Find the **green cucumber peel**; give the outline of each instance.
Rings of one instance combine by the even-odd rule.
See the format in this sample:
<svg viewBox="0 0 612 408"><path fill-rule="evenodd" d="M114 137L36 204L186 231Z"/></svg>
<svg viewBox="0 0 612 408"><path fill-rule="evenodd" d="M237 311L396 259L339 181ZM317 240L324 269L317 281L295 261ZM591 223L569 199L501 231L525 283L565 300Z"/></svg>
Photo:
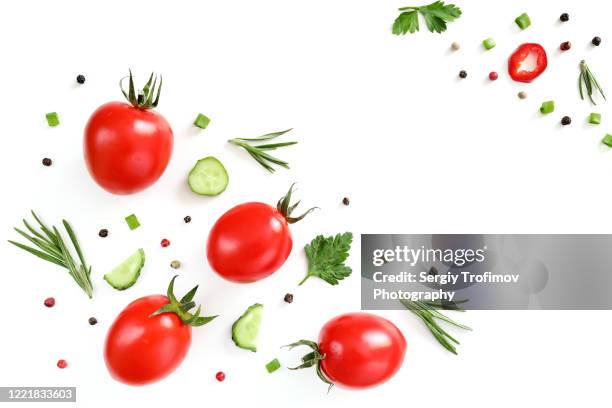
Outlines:
<svg viewBox="0 0 612 408"><path fill-rule="evenodd" d="M232 339L236 346L240 348L254 352L257 352L257 340L261 323L263 310L263 304L255 303L248 308L232 325Z"/></svg>

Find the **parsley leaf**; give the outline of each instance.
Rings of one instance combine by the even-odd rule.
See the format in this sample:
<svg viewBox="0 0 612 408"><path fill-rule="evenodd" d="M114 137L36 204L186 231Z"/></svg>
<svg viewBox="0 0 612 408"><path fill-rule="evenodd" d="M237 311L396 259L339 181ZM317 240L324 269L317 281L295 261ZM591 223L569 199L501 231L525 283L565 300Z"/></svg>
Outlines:
<svg viewBox="0 0 612 408"><path fill-rule="evenodd" d="M415 10L412 11L402 12L397 18L394 23L392 29L393 34L398 35L403 35L408 32L413 33L419 30L418 12Z"/></svg>
<svg viewBox="0 0 612 408"><path fill-rule="evenodd" d="M462 13L459 7L452 4L445 5L443 1L437 1L425 7L421 7L421 13L425 14L425 13L429 14L434 15L446 21L451 22L460 17Z"/></svg>
<svg viewBox="0 0 612 408"><path fill-rule="evenodd" d="M446 22L442 19L441 18L431 14L427 13L423 13L424 19L425 17L425 22L428 28L431 32L435 32L440 33L446 30L447 26Z"/></svg>
<svg viewBox="0 0 612 408"><path fill-rule="evenodd" d="M336 285L343 279L351 275L352 269L344 264L349 255L350 248L353 237L352 233L346 231L346 233L328 237L320 235L313 239L310 244L307 244L304 249L308 260L308 272L306 276L300 283L301 286L309 277L314 276L323 280L332 285Z"/></svg>
<svg viewBox="0 0 612 408"><path fill-rule="evenodd" d="M414 7L405 7L398 9L403 12L398 16L393 25L392 29L392 33L396 35L403 35L409 32L413 33L419 30L418 13L422 15L429 31L439 33L444 32L447 28L447 23L455 20L460 17L462 13L460 8L453 4L446 4L442 1L436 1L426 6Z"/></svg>

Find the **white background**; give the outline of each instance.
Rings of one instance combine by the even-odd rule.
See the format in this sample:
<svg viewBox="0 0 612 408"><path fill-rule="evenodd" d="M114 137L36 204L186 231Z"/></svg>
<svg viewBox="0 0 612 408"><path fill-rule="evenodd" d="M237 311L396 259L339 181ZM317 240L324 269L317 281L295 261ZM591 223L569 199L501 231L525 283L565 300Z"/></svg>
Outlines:
<svg viewBox="0 0 612 408"><path fill-rule="evenodd" d="M580 102L576 88L579 60L586 58L604 86L612 86L610 5L602 1L458 1L465 14L441 36L423 32L402 38L391 35L390 26L403 2L258 0L157 2L107 0L103 2L21 1L0 4L1 49L0 132L4 141L0 160L3 194L0 228L1 241L17 237L11 230L33 208L52 224L66 217L73 223L94 271L95 298L89 301L64 271L2 243L0 386L78 386L78 407L194 404L198 406L341 406L390 403L408 406L584 406L607 400L612 332L609 312L469 312L458 317L475 328L474 333L455 333L463 340L457 357L443 350L414 316L402 311L380 313L394 321L407 337L408 349L403 369L386 385L366 391L333 390L329 395L312 371L265 373L264 364L275 357L293 365L299 354L279 350L280 345L302 338L315 339L322 324L335 315L359 309L358 242L350 260L355 275L335 288L313 279L296 289L306 269L302 246L319 233L552 233L610 233L612 153L598 143L606 132L612 132L609 107ZM168 169L158 183L143 193L125 197L113 196L98 188L87 174L82 157L82 131L91 111L104 102L122 99L116 83L131 67L143 81L152 69L165 75L160 109L175 131L175 150ZM198 282L201 288L196 298L217 320L194 331L191 351L179 369L166 380L148 387L129 387L111 380L103 363L102 346L107 328L119 311L134 298L164 291L173 272L168 265L175 258L183 263L176 289L182 293ZM274 203L295 180L305 206L318 205L323 209L292 228L295 249L281 271L252 286L223 282L208 266L203 251L209 227L221 214L235 204L254 200ZM253 136L294 126L284 140L300 140L298 145L279 152L293 167L270 176L242 151L225 143L229 137ZM510 82L505 71L507 56L520 42L539 41L549 52L549 69L530 85ZM191 194L184 180L194 161L210 154L222 159L231 175L228 190L216 199ZM257 354L235 348L230 339L230 325L248 305L257 302L265 303L265 320ZM146 266L136 286L124 292L114 291L101 276L140 246L146 250ZM532 17L533 26L520 33L512 20L525 10ZM541 101L555 99L558 110L544 118L537 112ZM204 132L190 125L199 111L213 119ZM122 219L131 212L137 214L143 227L130 232ZM57 110L62 125L49 129L43 114ZM604 123L597 127L585 123L590 111L601 111ZM479 42L493 35L497 48L485 53ZM58 305L49 310L41 304L46 297L55 296ZM572 126L560 128L559 121L565 113L573 118ZM54 366L58 358L66 358L71 366L61 371ZM568 39L573 49L561 55L557 46ZM569 12L572 20L564 25L557 21L560 13ZM281 302L286 291L296 294L292 305ZM594 34L604 38L600 48L589 45ZM492 69L501 74L494 84L485 78ZM55 161L50 169L39 164L47 155ZM82 87L73 81L80 72L88 78ZM222 384L213 378L220 369L228 375ZM460 52L449 52L452 40L462 43ZM111 232L105 240L96 235L101 227ZM344 195L352 198L349 208L339 204ZM530 95L524 102L515 96L522 89ZM460 69L468 71L468 80L456 79ZM92 328L86 321L93 315L101 322ZM173 243L163 250L158 243L163 237ZM183 224L183 216L192 215L193 223Z"/></svg>

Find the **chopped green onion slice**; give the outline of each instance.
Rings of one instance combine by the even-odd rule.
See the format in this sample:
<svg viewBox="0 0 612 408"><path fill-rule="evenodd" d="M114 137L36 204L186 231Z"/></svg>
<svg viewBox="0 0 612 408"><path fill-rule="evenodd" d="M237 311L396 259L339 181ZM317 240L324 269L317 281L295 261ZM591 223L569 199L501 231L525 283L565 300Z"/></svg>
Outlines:
<svg viewBox="0 0 612 408"><path fill-rule="evenodd" d="M138 218L133 214L132 214L124 218L130 230L133 230L139 227L140 225Z"/></svg>
<svg viewBox="0 0 612 408"><path fill-rule="evenodd" d="M554 101L545 101L547 102L543 102L540 108L540 112L543 114L548 114L553 112L555 108Z"/></svg>
<svg viewBox="0 0 612 408"><path fill-rule="evenodd" d="M610 134L606 134L606 136L602 139L602 143L608 146L608 147L612 147L612 135Z"/></svg>
<svg viewBox="0 0 612 408"><path fill-rule="evenodd" d="M205 129L208 125L210 123L210 119L206 116L203 114L199 113L197 117L194 122L194 125L202 129Z"/></svg>
<svg viewBox="0 0 612 408"><path fill-rule="evenodd" d="M591 124L597 124L597 125L601 123L601 115L602 114L593 112L589 116L588 122Z"/></svg>
<svg viewBox="0 0 612 408"><path fill-rule="evenodd" d="M271 373L277 370L281 367L281 365L278 359L274 359L265 365L266 369L269 372L267 373Z"/></svg>
<svg viewBox="0 0 612 408"><path fill-rule="evenodd" d="M485 39L482 43L485 49L489 50L495 47L496 45L496 43L494 39L490 37L490 38Z"/></svg>
<svg viewBox="0 0 612 408"><path fill-rule="evenodd" d="M59 118L57 113L55 112L51 112L46 114L46 117L48 125L52 127L58 126L60 122L59 123Z"/></svg>
<svg viewBox="0 0 612 408"><path fill-rule="evenodd" d="M531 21L529 17L526 13L523 13L515 19L515 22L522 31L531 25Z"/></svg>

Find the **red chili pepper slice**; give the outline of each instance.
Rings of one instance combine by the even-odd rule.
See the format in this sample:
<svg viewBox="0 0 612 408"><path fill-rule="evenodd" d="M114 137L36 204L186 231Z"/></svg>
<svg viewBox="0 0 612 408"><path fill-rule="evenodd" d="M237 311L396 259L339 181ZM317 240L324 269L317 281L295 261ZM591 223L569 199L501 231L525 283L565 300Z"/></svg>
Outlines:
<svg viewBox="0 0 612 408"><path fill-rule="evenodd" d="M543 73L547 66L547 56L543 47L536 43L526 43L519 46L510 57L508 61L508 72L512 79L519 82L531 82ZM523 62L528 59L530 55L534 55L536 59L534 70L526 70L522 68Z"/></svg>

